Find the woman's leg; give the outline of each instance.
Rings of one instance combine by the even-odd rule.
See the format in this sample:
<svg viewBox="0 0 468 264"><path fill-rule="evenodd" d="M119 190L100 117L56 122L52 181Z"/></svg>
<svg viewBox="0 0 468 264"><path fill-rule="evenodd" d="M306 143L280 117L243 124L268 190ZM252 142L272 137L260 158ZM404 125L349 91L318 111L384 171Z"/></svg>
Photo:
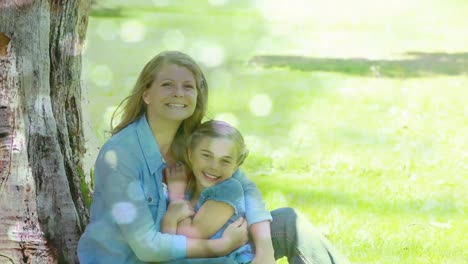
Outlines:
<svg viewBox="0 0 468 264"><path fill-rule="evenodd" d="M292 208L287 207L274 210L271 212L273 219L271 226L271 233L273 245L275 253L275 260L287 256L289 264L300 264L304 263L309 264L336 264L349 263L349 261L340 254L333 246L305 217L299 214Z"/></svg>

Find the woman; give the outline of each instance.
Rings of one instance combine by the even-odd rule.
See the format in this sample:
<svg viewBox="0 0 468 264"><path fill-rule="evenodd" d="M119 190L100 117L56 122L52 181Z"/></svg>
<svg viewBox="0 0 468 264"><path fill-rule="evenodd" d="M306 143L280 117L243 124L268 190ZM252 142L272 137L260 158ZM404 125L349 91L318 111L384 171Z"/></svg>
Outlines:
<svg viewBox="0 0 468 264"><path fill-rule="evenodd" d="M193 214L188 203L172 202L167 205L164 195L163 171L166 166L173 166L182 156L185 150L185 140L201 122L206 110L208 91L207 83L199 66L187 55L174 51L166 51L157 55L143 69L130 96L126 98L121 122L113 129L113 137L106 142L99 153L95 166L95 188L91 210L90 222L79 241L78 254L81 263L133 263L156 262L179 263L236 263L224 256L247 242L247 224L256 249L256 254L252 263L274 263L275 259L287 256L291 263L307 263L312 260L316 263L338 263L333 261L337 255L327 241L315 231L308 223L300 233L296 232L299 222L294 210L288 208L275 210L271 214L266 210L257 187L238 170L233 177L241 181L246 202L246 222L241 218L227 227L221 238L212 240L186 238L179 235L164 234L160 232L161 221L167 210L184 210L187 216Z"/></svg>

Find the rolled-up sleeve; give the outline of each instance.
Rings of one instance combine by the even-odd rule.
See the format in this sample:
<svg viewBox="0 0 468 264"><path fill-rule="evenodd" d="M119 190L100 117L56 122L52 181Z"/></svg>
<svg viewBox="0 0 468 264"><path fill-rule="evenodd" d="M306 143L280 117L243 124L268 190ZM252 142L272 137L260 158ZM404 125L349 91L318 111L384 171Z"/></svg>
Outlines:
<svg viewBox="0 0 468 264"><path fill-rule="evenodd" d="M245 175L241 170L237 170L233 177L238 180L241 184L243 188L244 192L245 206L246 214L246 218L249 226L256 223L266 221L271 221L272 219L270 212L266 208L264 200L263 200L260 192L255 184L249 179Z"/></svg>
<svg viewBox="0 0 468 264"><path fill-rule="evenodd" d="M128 244L140 261L151 262L159 262L182 258L186 257L186 237L177 235L166 234L160 233L160 227L154 221L150 207L144 193L139 175L141 173L136 158L130 153L124 149L119 147L109 147L101 150L95 165L96 185L96 192L98 192L103 204L102 209L107 210L106 215L110 219L110 223L117 226L116 230L120 230L121 236L117 236Z"/></svg>

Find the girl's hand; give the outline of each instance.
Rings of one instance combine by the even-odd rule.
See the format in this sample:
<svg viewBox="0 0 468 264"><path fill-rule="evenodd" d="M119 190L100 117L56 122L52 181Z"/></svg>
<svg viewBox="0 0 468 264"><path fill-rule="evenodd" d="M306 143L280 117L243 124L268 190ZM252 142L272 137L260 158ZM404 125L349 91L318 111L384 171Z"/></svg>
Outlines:
<svg viewBox="0 0 468 264"><path fill-rule="evenodd" d="M165 172L166 180L168 187L169 201L184 200L187 183L188 177L187 171L185 166L182 162L178 162L175 166L166 167Z"/></svg>
<svg viewBox="0 0 468 264"><path fill-rule="evenodd" d="M226 255L248 242L248 240L247 221L243 218L241 217L226 228L222 235L222 239L225 247L226 249Z"/></svg>
<svg viewBox="0 0 468 264"><path fill-rule="evenodd" d="M182 200L177 200L169 203L168 208L166 212L166 216L177 223L186 218L194 215L195 214L194 210L189 202L190 201Z"/></svg>

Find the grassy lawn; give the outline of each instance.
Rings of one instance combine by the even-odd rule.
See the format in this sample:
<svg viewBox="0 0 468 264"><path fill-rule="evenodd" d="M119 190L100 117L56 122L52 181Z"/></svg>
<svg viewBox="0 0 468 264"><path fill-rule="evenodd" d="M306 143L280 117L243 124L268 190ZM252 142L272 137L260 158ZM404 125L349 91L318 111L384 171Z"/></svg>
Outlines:
<svg viewBox="0 0 468 264"><path fill-rule="evenodd" d="M102 2L95 8L89 23L84 68L89 100L86 107L99 146L106 139L110 114L123 97L127 95L143 65L158 52L165 49L177 49L187 52L203 64L210 87L209 117L223 119L235 124L245 135L251 153L242 168L258 184L270 209L287 206L299 209L354 263L465 263L468 258L468 223L465 216L468 211L468 120L468 20L464 17L468 12L468 4L464 1L391 1L387 3L367 0L351 1L306 1L231 1L224 0L196 1L189 6L178 1L141 1L125 6L126 1Z"/></svg>

